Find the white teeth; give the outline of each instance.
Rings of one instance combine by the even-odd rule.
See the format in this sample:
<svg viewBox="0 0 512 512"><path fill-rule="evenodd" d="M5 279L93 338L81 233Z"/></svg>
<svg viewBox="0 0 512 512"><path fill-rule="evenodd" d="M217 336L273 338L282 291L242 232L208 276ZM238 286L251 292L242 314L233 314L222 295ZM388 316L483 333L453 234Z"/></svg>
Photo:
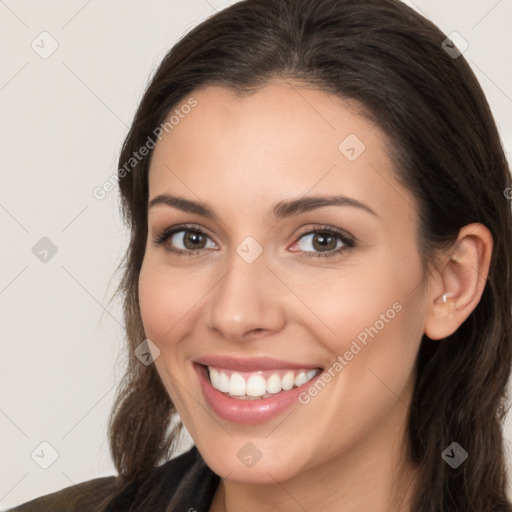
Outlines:
<svg viewBox="0 0 512 512"><path fill-rule="evenodd" d="M306 382L307 382L306 373L304 372L300 372L295 378L295 382L294 380L295 386L299 387Z"/></svg>
<svg viewBox="0 0 512 512"><path fill-rule="evenodd" d="M314 370L311 370L306 373L306 381L310 380L318 373Z"/></svg>
<svg viewBox="0 0 512 512"><path fill-rule="evenodd" d="M212 368L210 368L209 371L210 380L212 384L213 387L220 390L220 376L218 371Z"/></svg>
<svg viewBox="0 0 512 512"><path fill-rule="evenodd" d="M274 394L280 392L282 388L282 384L281 379L278 374L274 374L268 378L267 381L266 388L268 393Z"/></svg>
<svg viewBox="0 0 512 512"><path fill-rule="evenodd" d="M267 390L266 387L266 380L262 376L258 375L252 375L247 382L246 394L250 396L261 396L265 394Z"/></svg>
<svg viewBox="0 0 512 512"><path fill-rule="evenodd" d="M246 383L244 379L240 374L235 372L231 375L230 382L230 386L229 393L232 395L246 395Z"/></svg>
<svg viewBox="0 0 512 512"><path fill-rule="evenodd" d="M285 375L282 380L282 389L284 390L288 390L292 389L294 385L295 377L294 372L290 371L285 374Z"/></svg>
<svg viewBox="0 0 512 512"><path fill-rule="evenodd" d="M211 367L210 372L210 379L212 383L212 386L222 392L229 392L230 388L230 383L229 379L225 373L218 371Z"/></svg>
<svg viewBox="0 0 512 512"><path fill-rule="evenodd" d="M211 383L214 388L233 397L254 398L267 398L272 394L276 394L282 391L288 391L294 387L298 387L304 384L320 373L322 370L292 370L288 371L283 375L277 372L272 374L267 378L258 373L249 374L245 374L245 378L241 373L236 372L232 372L230 376L221 369L208 367Z"/></svg>
<svg viewBox="0 0 512 512"><path fill-rule="evenodd" d="M219 385L217 389L221 391L222 392L229 392L230 386L230 380L226 374L222 372L220 374Z"/></svg>

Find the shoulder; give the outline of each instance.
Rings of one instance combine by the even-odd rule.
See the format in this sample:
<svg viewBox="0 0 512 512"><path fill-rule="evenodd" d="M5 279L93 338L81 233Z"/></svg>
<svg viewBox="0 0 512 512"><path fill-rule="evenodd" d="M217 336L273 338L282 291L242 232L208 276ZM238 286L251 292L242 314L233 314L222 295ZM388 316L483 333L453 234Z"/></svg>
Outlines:
<svg viewBox="0 0 512 512"><path fill-rule="evenodd" d="M86 512L102 511L102 503L111 496L115 486L116 476L108 476L94 479L70 486L59 491L39 497L8 510L7 512Z"/></svg>
<svg viewBox="0 0 512 512"><path fill-rule="evenodd" d="M117 477L111 476L93 479L35 499L8 510L7 512L108 512L132 510L145 509L148 504L154 503L154 510L158 510L164 504L169 502L179 489L183 498L188 503L194 501L198 506L197 510L211 501L220 478L206 466L195 445L190 450L155 468L149 476L142 482L131 485L119 493Z"/></svg>

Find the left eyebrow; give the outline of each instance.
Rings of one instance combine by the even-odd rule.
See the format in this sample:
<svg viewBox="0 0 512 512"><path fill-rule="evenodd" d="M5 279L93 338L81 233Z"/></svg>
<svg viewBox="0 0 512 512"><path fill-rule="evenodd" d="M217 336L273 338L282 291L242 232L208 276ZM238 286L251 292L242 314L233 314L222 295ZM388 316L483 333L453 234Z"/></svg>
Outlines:
<svg viewBox="0 0 512 512"><path fill-rule="evenodd" d="M279 202L273 208L269 214L270 218L279 219L329 206L349 206L359 208L379 218L376 212L367 205L355 199L344 196L310 196L292 200ZM160 194L152 199L149 203L148 209L156 205L163 204L169 206L188 212L193 213L209 218L217 218L217 215L211 207L205 203L195 201L167 194Z"/></svg>
<svg viewBox="0 0 512 512"><path fill-rule="evenodd" d="M349 206L359 208L379 218L376 212L367 205L355 199L339 195L337 196L311 196L289 201L282 201L276 204L269 215L274 218L278 219L328 206Z"/></svg>

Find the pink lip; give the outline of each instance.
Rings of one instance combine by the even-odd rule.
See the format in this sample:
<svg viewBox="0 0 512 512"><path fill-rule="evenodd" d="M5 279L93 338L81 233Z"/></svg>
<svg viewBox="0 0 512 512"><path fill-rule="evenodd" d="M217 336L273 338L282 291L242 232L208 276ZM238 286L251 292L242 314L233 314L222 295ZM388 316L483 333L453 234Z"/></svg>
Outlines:
<svg viewBox="0 0 512 512"><path fill-rule="evenodd" d="M196 361L193 365L195 370L198 375L202 391L207 401L214 412L220 417L230 422L249 425L262 424L278 416L298 402L298 395L310 386L323 373L321 372L315 377L301 386L292 389L288 391L283 391L271 397L257 400L242 400L230 397L212 387L207 374L207 369ZM291 368L303 368L305 366L295 365ZM219 363L219 367L226 367Z"/></svg>
<svg viewBox="0 0 512 512"><path fill-rule="evenodd" d="M235 371L248 372L260 370L285 369L314 369L319 368L319 366L290 362L271 358L261 357L244 359L225 356L211 355L194 359L194 362L199 364L232 370Z"/></svg>

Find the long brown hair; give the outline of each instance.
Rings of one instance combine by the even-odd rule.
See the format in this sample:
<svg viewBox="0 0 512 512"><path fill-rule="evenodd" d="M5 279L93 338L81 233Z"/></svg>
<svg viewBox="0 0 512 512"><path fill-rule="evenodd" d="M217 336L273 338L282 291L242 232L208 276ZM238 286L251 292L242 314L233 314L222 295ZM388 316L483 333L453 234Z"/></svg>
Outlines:
<svg viewBox="0 0 512 512"><path fill-rule="evenodd" d="M456 58L442 47L446 36L435 25L397 0L244 0L218 12L191 30L167 53L144 94L119 157L119 180L123 217L130 229L131 239L122 265L123 277L116 293L122 294L130 363L119 389L109 423L111 453L123 488L136 481L143 482L155 466L172 456L181 423L171 423L177 413L153 365L145 366L134 355L135 348L145 339L138 299L138 281L147 235L148 174L151 152L127 170L126 163L148 141L156 142L155 131L177 105L193 95L193 91L215 83L241 94L254 92L274 78L296 79L329 93L359 101L369 117L394 141L391 153L398 179L415 195L420 213L420 249L429 265L437 248L448 249L463 225L479 221L491 231L494 243L489 275L480 303L454 334L436 343L424 336L417 359L417 375L408 426L408 457L421 471L411 511L512 511L506 496L506 466L502 426L505 414L506 387L511 367L512 219L507 193L512 191L511 177L495 123L481 87L462 54ZM455 441L469 453L469 459L454 470L441 458L442 451Z"/></svg>

